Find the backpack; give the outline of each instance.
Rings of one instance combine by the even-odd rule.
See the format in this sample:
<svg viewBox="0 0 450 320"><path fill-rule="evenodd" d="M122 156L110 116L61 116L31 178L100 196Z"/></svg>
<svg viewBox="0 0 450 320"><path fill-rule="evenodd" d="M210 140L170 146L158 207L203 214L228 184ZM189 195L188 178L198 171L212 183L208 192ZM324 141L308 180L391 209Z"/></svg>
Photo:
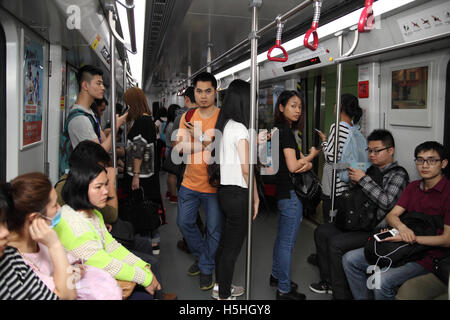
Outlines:
<svg viewBox="0 0 450 320"><path fill-rule="evenodd" d="M371 236L365 246L364 251L365 259L372 265L376 265L381 268L386 267L392 267L396 268L405 264L408 262L420 260L426 256L428 250L435 248L430 246L422 245L417 243L409 244L403 241L395 242L386 241L378 242ZM437 231L444 228L444 221L442 216L434 215L428 215L423 213L413 212L406 212L400 216L400 220L409 228L413 231L416 236L433 236L437 235Z"/></svg>
<svg viewBox="0 0 450 320"><path fill-rule="evenodd" d="M355 125L351 126L345 123L345 125L349 127L349 134L343 146L341 157L338 163L342 163L354 166L356 162L358 167L365 168L368 162L367 145L366 139L361 132L359 125ZM346 182L350 182L347 169L341 169L337 173L341 181Z"/></svg>
<svg viewBox="0 0 450 320"><path fill-rule="evenodd" d="M359 185L355 185L336 198L336 207L337 213L335 219L335 226L344 231L372 231L379 222L377 215L378 206L365 194ZM372 178L372 180L380 186L383 186L383 177L389 172L395 170L403 171L407 173L403 167L397 166L392 167L382 173L377 167L372 165L367 171L367 175Z"/></svg>
<svg viewBox="0 0 450 320"><path fill-rule="evenodd" d="M88 117L98 138L100 139L100 129L99 125L92 115L80 109L75 109L77 110L72 110L69 114L65 123L63 132L61 136L60 142L59 165L59 176L64 175L69 168L68 160L70 155L73 150L68 131L68 126L70 121L74 118L78 116L83 115Z"/></svg>

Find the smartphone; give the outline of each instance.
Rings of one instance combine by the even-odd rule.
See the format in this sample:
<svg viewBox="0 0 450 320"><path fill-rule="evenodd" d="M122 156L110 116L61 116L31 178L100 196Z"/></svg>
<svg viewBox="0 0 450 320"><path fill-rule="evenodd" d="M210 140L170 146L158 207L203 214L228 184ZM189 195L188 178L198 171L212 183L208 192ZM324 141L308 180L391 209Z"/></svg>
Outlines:
<svg viewBox="0 0 450 320"><path fill-rule="evenodd" d="M378 242L380 242L390 237L393 237L399 234L399 233L397 229L392 229L390 230L376 234L375 233L374 237Z"/></svg>
<svg viewBox="0 0 450 320"><path fill-rule="evenodd" d="M130 107L128 106L130 105L126 105L126 106L123 111L122 110L121 116L128 112Z"/></svg>
<svg viewBox="0 0 450 320"><path fill-rule="evenodd" d="M317 132L320 132L320 130L316 128L313 129Z"/></svg>

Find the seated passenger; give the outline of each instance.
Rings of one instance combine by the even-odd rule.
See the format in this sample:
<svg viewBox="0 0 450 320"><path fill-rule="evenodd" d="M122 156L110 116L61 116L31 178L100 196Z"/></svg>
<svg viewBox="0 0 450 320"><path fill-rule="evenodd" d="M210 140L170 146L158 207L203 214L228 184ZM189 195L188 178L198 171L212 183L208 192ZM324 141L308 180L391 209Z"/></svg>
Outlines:
<svg viewBox="0 0 450 320"><path fill-rule="evenodd" d="M409 183L396 205L389 213L386 218L388 225L400 231L397 236L386 239L385 241L415 243L437 247L450 247L450 181L444 177L442 171L449 163L444 153L444 148L440 143L433 141L428 141L417 146L414 153L417 169L422 179ZM410 262L396 268L385 269L378 273L380 286L372 291L376 299L394 299L398 288L409 279L432 272L433 259L442 256L442 250L438 248L428 251L422 260ZM369 266L364 254L364 247L346 253L342 260L344 269L353 295L355 299L371 299L371 292L367 285L367 278L366 271ZM429 215L438 215L443 217L444 223L444 231L440 230L436 236L416 236L413 231L403 224L399 218L404 212L418 212Z"/></svg>
<svg viewBox="0 0 450 320"><path fill-rule="evenodd" d="M116 241L107 230L102 215L96 208L103 208L109 199L108 192L108 179L106 169L98 164L90 163L82 163L72 166L62 192L63 199L67 204L62 207L61 221L55 228L65 249L80 259L84 259L86 264L100 268L106 271L118 280L134 282L144 287L146 291L152 295L161 288L148 263L137 257Z"/></svg>
<svg viewBox="0 0 450 320"><path fill-rule="evenodd" d="M373 178L360 169L348 168L351 182L358 185L366 196L377 206L376 212L378 224L384 224L385 215L393 208L407 184L408 180L408 174L394 159L395 144L393 136L389 131L379 129L372 132L368 137L368 147L369 159L373 166L379 169L383 178L380 186ZM361 247L367 242L367 238L371 235L371 231L358 231L344 232L333 223L325 223L317 227L314 234L318 257L318 262L320 273L320 282L311 284L310 289L317 293L332 293L334 299L353 299L342 267L342 255L348 251Z"/></svg>
<svg viewBox="0 0 450 320"><path fill-rule="evenodd" d="M32 268L27 265L16 248L10 247L8 240L9 232L7 226L7 217L13 207L12 200L10 194L10 184L0 186L0 193L0 300L55 300L59 297L45 285L34 272Z"/></svg>
<svg viewBox="0 0 450 320"><path fill-rule="evenodd" d="M49 180L44 174L37 172L20 176L11 181L11 194L15 210L11 210L8 216L8 225L11 233L9 237L9 246L16 248L25 261L45 284L50 289L61 299L92 299L121 300L122 292L116 281L105 271L89 266L85 266L71 255L67 255L56 233L53 229L60 221L61 214L56 193Z"/></svg>

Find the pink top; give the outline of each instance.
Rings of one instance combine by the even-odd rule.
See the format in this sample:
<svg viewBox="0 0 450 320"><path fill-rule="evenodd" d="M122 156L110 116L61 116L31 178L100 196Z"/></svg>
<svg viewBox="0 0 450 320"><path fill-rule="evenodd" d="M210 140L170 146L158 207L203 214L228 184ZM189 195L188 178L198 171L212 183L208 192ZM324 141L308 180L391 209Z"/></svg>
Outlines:
<svg viewBox="0 0 450 320"><path fill-rule="evenodd" d="M85 271L85 275L80 280L80 275L76 273L72 276L76 279L77 300L122 300L122 290L115 279L107 272L92 266L84 265ZM47 247L38 243L39 252L35 253L23 253L24 261L28 264L51 291L54 291L55 287L53 276L54 271L49 252ZM70 264L75 264L78 260L68 253L67 256ZM67 271L72 273L72 270Z"/></svg>

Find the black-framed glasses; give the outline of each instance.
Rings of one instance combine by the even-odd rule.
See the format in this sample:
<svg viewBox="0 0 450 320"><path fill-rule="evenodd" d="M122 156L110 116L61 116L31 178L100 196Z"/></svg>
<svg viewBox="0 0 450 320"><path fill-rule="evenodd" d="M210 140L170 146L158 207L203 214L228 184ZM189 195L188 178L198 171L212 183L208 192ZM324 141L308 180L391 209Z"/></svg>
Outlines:
<svg viewBox="0 0 450 320"><path fill-rule="evenodd" d="M442 161L441 159L431 158L425 159L420 157L418 158L417 158L413 161L417 164L415 165L424 165L422 164L427 163L431 166L435 166L438 162Z"/></svg>
<svg viewBox="0 0 450 320"><path fill-rule="evenodd" d="M386 147L384 148L376 150L378 149L374 149L366 148L366 150L370 156L371 152L372 153L376 155L377 155L384 150L386 150L392 147Z"/></svg>

